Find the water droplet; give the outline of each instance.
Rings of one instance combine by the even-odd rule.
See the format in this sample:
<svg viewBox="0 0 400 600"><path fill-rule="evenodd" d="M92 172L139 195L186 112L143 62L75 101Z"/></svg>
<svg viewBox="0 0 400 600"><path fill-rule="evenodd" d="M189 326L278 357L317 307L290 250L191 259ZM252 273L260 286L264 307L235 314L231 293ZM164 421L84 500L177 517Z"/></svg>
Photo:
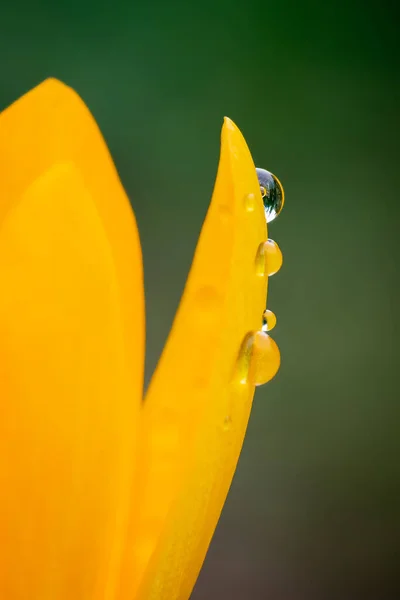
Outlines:
<svg viewBox="0 0 400 600"><path fill-rule="evenodd" d="M262 276L266 275L270 276L276 273L281 267L283 260L282 254L280 248L274 241L269 239L265 242L260 244L256 254L255 265L256 273L258 276Z"/></svg>
<svg viewBox="0 0 400 600"><path fill-rule="evenodd" d="M284 204L284 191L282 185L276 176L264 169L257 168L256 170L260 186L260 190L264 205L265 215L267 222L268 223L272 221L278 216L282 209Z"/></svg>
<svg viewBox="0 0 400 600"><path fill-rule="evenodd" d="M223 429L226 431L230 429L232 424L232 419L230 415L226 415L224 418L223 425Z"/></svg>
<svg viewBox="0 0 400 600"><path fill-rule="evenodd" d="M244 203L245 208L247 212L252 212L255 210L256 202L256 198L254 194L250 193L245 196Z"/></svg>
<svg viewBox="0 0 400 600"><path fill-rule="evenodd" d="M265 242L266 262L266 272L268 276L270 276L278 272L282 266L283 258L282 253L278 245L275 241L269 239Z"/></svg>
<svg viewBox="0 0 400 600"><path fill-rule="evenodd" d="M275 326L277 321L276 316L273 312L268 309L264 311L262 318L263 325L262 326L262 331L266 333L267 332L271 331Z"/></svg>
<svg viewBox="0 0 400 600"><path fill-rule="evenodd" d="M280 354L278 346L272 338L264 332L258 331L246 335L240 349L237 365L236 376L239 383L244 384L261 385L272 379L278 371L280 364Z"/></svg>

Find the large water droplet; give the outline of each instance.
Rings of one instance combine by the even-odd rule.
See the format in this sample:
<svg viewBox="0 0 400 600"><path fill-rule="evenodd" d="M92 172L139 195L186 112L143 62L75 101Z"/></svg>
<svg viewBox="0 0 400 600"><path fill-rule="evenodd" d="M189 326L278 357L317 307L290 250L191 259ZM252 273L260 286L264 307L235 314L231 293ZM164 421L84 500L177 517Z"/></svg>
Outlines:
<svg viewBox="0 0 400 600"><path fill-rule="evenodd" d="M264 311L262 319L263 324L262 327L262 331L266 333L267 332L271 331L275 326L277 321L276 316L273 312L268 309Z"/></svg>
<svg viewBox="0 0 400 600"><path fill-rule="evenodd" d="M263 200L266 219L268 223L274 220L278 216L282 209L284 204L284 191L282 185L276 176L264 169L258 168L256 170L259 182L261 195Z"/></svg>
<svg viewBox="0 0 400 600"><path fill-rule="evenodd" d="M278 346L270 336L260 330L246 335L241 347L237 363L237 379L242 384L261 385L272 379L278 371L280 364L280 354Z"/></svg>

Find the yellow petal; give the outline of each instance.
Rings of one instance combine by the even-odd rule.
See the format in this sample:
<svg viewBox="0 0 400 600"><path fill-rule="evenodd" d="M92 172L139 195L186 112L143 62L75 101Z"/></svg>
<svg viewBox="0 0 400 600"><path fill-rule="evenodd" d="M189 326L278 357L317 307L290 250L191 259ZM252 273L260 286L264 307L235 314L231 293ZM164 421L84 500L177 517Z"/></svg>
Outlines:
<svg viewBox="0 0 400 600"><path fill-rule="evenodd" d="M261 329L262 314L266 304L267 278L265 271L259 269L259 248L268 238L262 202L254 165L248 148L239 130L229 119L225 119L222 132L221 155L217 179L211 205L202 231L185 291L170 335L146 397L142 418L143 450L142 469L138 485L143 491L136 523L136 542L131 552L130 567L140 585L136 600L186 600L191 593L225 500L233 476L245 433L254 391L248 351L238 360L241 347L248 333ZM269 378L273 376L279 365L279 351L271 339L269 343L271 367ZM122 599L132 598L132 590L122 584Z"/></svg>
<svg viewBox="0 0 400 600"><path fill-rule="evenodd" d="M0 115L0 484L0 598L18 600L113 599L130 507L138 413L142 391L144 331L142 261L135 220L103 140L90 113L73 91L52 79L39 86Z"/></svg>

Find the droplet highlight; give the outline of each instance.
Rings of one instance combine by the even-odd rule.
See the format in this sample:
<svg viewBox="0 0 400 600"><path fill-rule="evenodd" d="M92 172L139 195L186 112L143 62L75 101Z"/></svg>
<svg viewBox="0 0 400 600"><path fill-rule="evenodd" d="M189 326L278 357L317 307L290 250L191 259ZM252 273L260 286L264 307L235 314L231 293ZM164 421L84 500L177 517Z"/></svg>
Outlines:
<svg viewBox="0 0 400 600"><path fill-rule="evenodd" d="M263 385L272 379L276 374L280 365L280 354L278 346L275 342L269 335L262 331L248 333L244 339L240 349L236 367L236 378L239 383L243 385L249 384L256 386Z"/></svg>
<svg viewBox="0 0 400 600"><path fill-rule="evenodd" d="M263 202L266 221L269 223L275 219L280 213L284 204L284 193L283 186L275 175L264 169L256 168L256 171L260 187L260 190Z"/></svg>
<svg viewBox="0 0 400 600"><path fill-rule="evenodd" d="M272 330L276 325L277 320L276 316L272 311L268 309L264 311L262 318L262 330L265 334L266 333Z"/></svg>

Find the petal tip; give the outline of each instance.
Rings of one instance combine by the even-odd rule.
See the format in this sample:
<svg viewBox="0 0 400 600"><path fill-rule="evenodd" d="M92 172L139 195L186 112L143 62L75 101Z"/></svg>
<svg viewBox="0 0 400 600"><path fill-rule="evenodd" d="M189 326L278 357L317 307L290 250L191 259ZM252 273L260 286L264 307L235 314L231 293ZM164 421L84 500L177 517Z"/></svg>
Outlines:
<svg viewBox="0 0 400 600"><path fill-rule="evenodd" d="M72 87L55 77L48 77L31 90L31 93L35 94L41 94L41 98L49 98L53 99L59 97L65 99L72 98L79 99L83 104L83 101L80 96Z"/></svg>
<svg viewBox="0 0 400 600"><path fill-rule="evenodd" d="M235 124L229 117L225 116L224 115L224 120L223 127L227 129L229 129L233 131L237 128Z"/></svg>
<svg viewBox="0 0 400 600"><path fill-rule="evenodd" d="M44 85L56 87L68 87L67 85L60 80L58 78L50 76L42 81L37 87Z"/></svg>
<svg viewBox="0 0 400 600"><path fill-rule="evenodd" d="M39 83L26 94L28 95L35 94L41 93L41 94L45 93L46 95L50 94L52 95L56 93L71 93L76 94L76 92L69 86L62 81L54 77L48 77Z"/></svg>

